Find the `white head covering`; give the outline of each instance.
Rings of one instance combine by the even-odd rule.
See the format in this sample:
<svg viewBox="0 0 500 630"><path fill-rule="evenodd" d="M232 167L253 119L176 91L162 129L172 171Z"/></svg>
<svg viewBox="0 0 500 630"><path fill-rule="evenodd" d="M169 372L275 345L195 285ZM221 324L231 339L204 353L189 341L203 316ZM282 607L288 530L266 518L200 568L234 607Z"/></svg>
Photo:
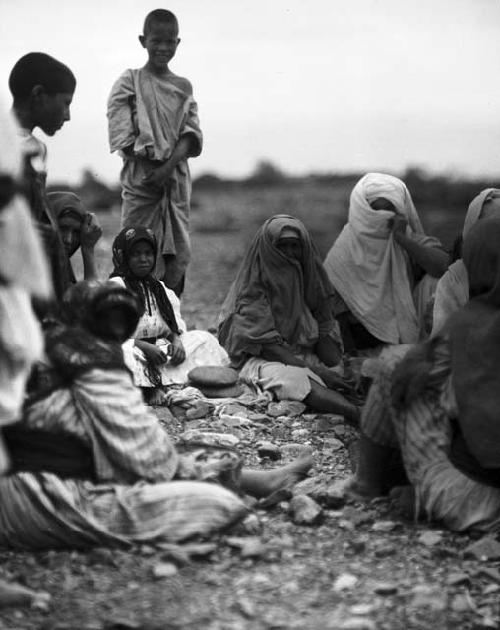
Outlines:
<svg viewBox="0 0 500 630"><path fill-rule="evenodd" d="M369 172L356 185L351 194L348 221L326 258L324 265L330 279L349 309L371 334L386 343L412 343L419 340L419 325L408 270L406 253L393 239L391 221L394 217L394 212L386 210L374 210L369 204L378 198L384 198L392 203L397 214L404 216L408 223L407 234L423 234L423 229L406 185L399 179L390 175Z"/></svg>
<svg viewBox="0 0 500 630"><path fill-rule="evenodd" d="M462 237L465 238L473 224L480 218L484 203L493 195L496 193L500 194L500 190L495 188L487 188L482 191L473 199L469 205L467 213L464 221L464 225L462 233Z"/></svg>

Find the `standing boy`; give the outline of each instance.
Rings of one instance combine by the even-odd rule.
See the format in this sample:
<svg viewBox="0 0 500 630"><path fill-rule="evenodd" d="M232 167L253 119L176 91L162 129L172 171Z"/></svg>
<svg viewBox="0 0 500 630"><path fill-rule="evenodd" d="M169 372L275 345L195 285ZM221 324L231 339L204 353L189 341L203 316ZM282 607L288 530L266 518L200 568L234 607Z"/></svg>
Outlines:
<svg viewBox="0 0 500 630"><path fill-rule="evenodd" d="M189 218L191 183L187 158L200 155L202 147L202 134L200 129L196 103L193 98L192 87L189 81L172 73L168 65L180 44L178 23L174 13L158 8L147 15L139 42L147 50L148 60L144 68L126 70L114 84L108 102L109 139L111 151L120 151L124 163L121 174L122 194L122 227L141 226L151 228L157 239L160 253L154 275L180 296L183 289L186 270L190 257Z"/></svg>
<svg viewBox="0 0 500 630"><path fill-rule="evenodd" d="M22 145L25 155L25 171L28 201L42 237L51 269L52 280L56 296L59 300L70 283L70 271L69 262L58 230L57 223L46 197L46 161L47 151L45 145L31 133L38 126L46 135L53 136L70 118L70 106L76 86L76 79L69 68L49 55L37 52L33 52L25 55L17 61L12 70L9 79L9 87L13 97L13 112L21 128Z"/></svg>

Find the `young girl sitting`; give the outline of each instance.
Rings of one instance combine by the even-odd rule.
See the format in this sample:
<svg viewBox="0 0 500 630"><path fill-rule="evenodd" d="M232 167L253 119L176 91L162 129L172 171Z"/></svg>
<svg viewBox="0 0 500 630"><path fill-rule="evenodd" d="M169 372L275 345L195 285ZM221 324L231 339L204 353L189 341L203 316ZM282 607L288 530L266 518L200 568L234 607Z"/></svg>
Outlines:
<svg viewBox="0 0 500 630"><path fill-rule="evenodd" d="M215 337L206 331L188 331L180 313L180 302L174 292L167 288L163 282L155 279L152 274L154 269L157 255L157 244L155 236L150 229L142 227L129 227L122 230L115 239L113 245L113 258L114 268L111 278L132 290L139 298L144 310L133 337L123 345L125 361L134 376L134 383L143 389L146 401L150 404L161 404L164 398L162 386L186 383L188 371L195 367L209 365L225 366L229 364L228 356Z"/></svg>

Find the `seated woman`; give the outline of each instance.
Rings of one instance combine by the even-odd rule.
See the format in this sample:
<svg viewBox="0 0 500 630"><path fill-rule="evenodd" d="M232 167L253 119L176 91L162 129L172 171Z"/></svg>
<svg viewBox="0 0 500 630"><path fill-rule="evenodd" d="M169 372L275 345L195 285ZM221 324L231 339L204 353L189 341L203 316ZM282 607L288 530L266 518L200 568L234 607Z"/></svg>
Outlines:
<svg viewBox="0 0 500 630"><path fill-rule="evenodd" d="M438 282L436 287L433 310L432 336L437 334L451 315L467 303L469 296L469 285L467 273L459 251L458 256ZM484 190L473 199L469 206L464 223L461 240L465 239L469 231L477 220L487 218L500 218L500 189L489 188Z"/></svg>
<svg viewBox="0 0 500 630"><path fill-rule="evenodd" d="M159 541L178 541L219 531L244 517L249 510L233 490L262 498L303 478L313 462L308 454L287 466L268 471L240 470L237 453L226 452L217 460L208 448L191 454L179 454L156 417L145 406L139 389L133 385L131 374L124 364L120 343L135 329L139 316L139 302L128 290L109 282L103 285L80 283L71 288L65 299L63 316L67 323L57 325L46 333L47 360L33 378L22 420L4 433L13 463L11 475L0 479L0 545L11 548L40 549L64 547L118 546ZM219 476L232 481L231 490L200 479L214 481Z"/></svg>
<svg viewBox="0 0 500 630"><path fill-rule="evenodd" d="M357 472L351 487L353 491L366 497L374 497L389 489L392 481L387 475L387 466L394 448L400 451L405 471L415 493L416 503L428 519L441 521L452 530L498 531L500 527L500 426L498 421L500 383L500 220L486 219L475 223L464 240L463 259L469 281L469 302L451 317L439 335L411 349L402 361L380 372L370 391L361 421L362 435Z"/></svg>
<svg viewBox="0 0 500 630"><path fill-rule="evenodd" d="M69 259L80 249L82 255L84 280L93 280L98 278L94 249L102 234L102 229L95 214L87 211L81 200L76 194L65 191L48 193L47 197L52 210L56 218L62 241ZM70 264L72 283L77 282Z"/></svg>
<svg viewBox="0 0 500 630"><path fill-rule="evenodd" d="M341 327L346 352L350 353L379 347L383 344L415 343L426 335L425 322L426 306L435 286L436 279L443 275L448 265L448 256L437 239L426 236L406 185L399 179L389 175L369 173L358 182L351 193L348 221L327 255L324 264L328 276L339 295L334 311Z"/></svg>
<svg viewBox="0 0 500 630"><path fill-rule="evenodd" d="M142 305L143 312L137 327L131 338L124 346L125 361L134 375L134 383L143 389L147 402L159 405L162 401L162 386L186 383L188 371L195 367L211 365L227 366L230 360L213 335L205 331L188 331L180 313L180 303L178 297L160 281L156 280L152 275L157 255L157 244L155 236L148 228L141 227L129 228L122 230L115 239L113 245L113 255L114 269L111 275L112 280L128 288L137 295Z"/></svg>
<svg viewBox="0 0 500 630"><path fill-rule="evenodd" d="M287 399L301 401L315 410L341 414L353 422L357 421L358 409L336 390L345 389L346 384L333 367L338 365L342 359L341 345L330 301L333 294L333 288L327 278L316 249L304 225L296 218L285 215L277 215L266 221L254 237L222 307L219 323L219 340L226 349L235 368L241 370L239 377L257 384L280 400Z"/></svg>

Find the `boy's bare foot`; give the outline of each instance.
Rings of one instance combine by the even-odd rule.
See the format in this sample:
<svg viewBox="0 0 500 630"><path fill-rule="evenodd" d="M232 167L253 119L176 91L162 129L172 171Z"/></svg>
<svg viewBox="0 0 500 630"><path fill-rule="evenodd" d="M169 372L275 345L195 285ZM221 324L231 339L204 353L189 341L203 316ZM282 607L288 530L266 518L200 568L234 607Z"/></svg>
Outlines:
<svg viewBox="0 0 500 630"><path fill-rule="evenodd" d="M376 490L368 485L361 482L356 475L354 475L346 480L344 489L346 498L361 503L367 503L381 495Z"/></svg>

